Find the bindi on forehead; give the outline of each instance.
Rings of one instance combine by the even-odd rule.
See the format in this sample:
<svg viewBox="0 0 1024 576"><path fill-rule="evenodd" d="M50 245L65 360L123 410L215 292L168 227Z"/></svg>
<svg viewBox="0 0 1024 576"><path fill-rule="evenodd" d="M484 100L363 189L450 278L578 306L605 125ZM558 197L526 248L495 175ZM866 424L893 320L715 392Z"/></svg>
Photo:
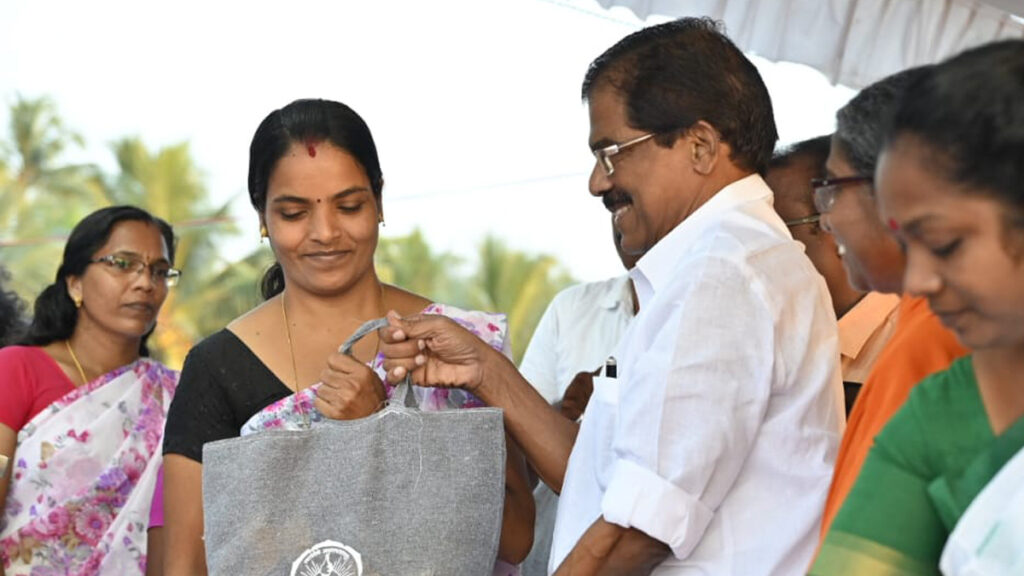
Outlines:
<svg viewBox="0 0 1024 576"><path fill-rule="evenodd" d="M898 222L893 218L889 218L887 222L890 231L895 232L900 232L900 226Z"/></svg>
<svg viewBox="0 0 1024 576"><path fill-rule="evenodd" d="M309 157L315 158L317 154L316 146L318 142L314 140L310 139L306 140L304 144Z"/></svg>

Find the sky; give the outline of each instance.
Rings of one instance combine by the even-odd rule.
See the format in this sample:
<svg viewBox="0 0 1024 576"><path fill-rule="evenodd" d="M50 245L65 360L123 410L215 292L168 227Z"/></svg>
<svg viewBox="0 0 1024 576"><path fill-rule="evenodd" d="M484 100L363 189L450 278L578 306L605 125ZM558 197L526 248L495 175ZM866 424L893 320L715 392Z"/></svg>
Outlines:
<svg viewBox="0 0 1024 576"><path fill-rule="evenodd" d="M248 146L257 124L271 111L297 98L320 97L346 102L366 120L374 135L385 177L383 236L401 236L419 227L435 249L454 252L472 263L479 241L490 232L518 250L555 255L578 280L599 280L622 272L611 244L609 213L587 191L587 179L594 162L587 145L588 122L579 87L588 64L605 49L645 24L623 8L604 10L593 0L296 0L289 2L246 2L102 0L6 0L0 4L0 122L7 126L9 105L17 95L53 97L66 124L86 137L87 145L67 157L116 169L109 144L123 136L139 136L152 150L186 140L206 180L214 205L230 202L242 236L223 245L226 258L238 258L258 245L258 224L246 192ZM831 132L835 113L855 92L830 85L824 76L806 66L772 63L753 57L772 95L782 144Z"/></svg>

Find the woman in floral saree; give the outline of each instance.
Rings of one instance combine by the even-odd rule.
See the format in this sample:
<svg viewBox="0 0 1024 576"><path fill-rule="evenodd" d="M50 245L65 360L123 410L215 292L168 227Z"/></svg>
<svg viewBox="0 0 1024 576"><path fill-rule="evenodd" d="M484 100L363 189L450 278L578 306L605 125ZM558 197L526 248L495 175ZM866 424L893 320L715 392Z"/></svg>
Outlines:
<svg viewBox="0 0 1024 576"><path fill-rule="evenodd" d="M10 457L10 465L0 481L0 559L0 574L42 576L53 574L143 574L146 569L146 529L158 471L164 422L178 374L147 357L146 339L153 330L158 312L180 272L172 268L174 243L170 225L135 207L118 206L100 210L84 218L71 233L55 280L36 300L34 318L23 345L0 349L0 454Z"/></svg>
<svg viewBox="0 0 1024 576"><path fill-rule="evenodd" d="M1022 567L1020 531L1014 539L1012 527L1022 522L1006 510L1024 509L1019 481L1024 475L1020 465L1007 466L1024 447L1024 239L1024 40L999 42L965 52L934 68L909 87L898 110L875 176L881 213L907 252L905 289L928 299L930 307L973 353L920 383L901 409L877 437L854 487L834 521L811 571L812 575L897 574L939 574L943 547L954 546L941 565L946 574L1019 574ZM986 495L997 502L974 501L994 477L1001 477L1005 467L1007 475ZM993 570L978 572L975 554L984 559Z"/></svg>

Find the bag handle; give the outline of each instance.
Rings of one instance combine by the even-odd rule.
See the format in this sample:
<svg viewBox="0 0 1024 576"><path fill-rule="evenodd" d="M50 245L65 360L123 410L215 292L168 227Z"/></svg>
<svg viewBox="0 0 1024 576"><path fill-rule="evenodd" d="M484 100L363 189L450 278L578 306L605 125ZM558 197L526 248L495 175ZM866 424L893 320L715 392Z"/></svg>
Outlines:
<svg viewBox="0 0 1024 576"><path fill-rule="evenodd" d="M339 353L351 356L354 345L365 336L388 325L387 319L382 317L368 321L363 324L343 343L339 349ZM403 406L407 408L419 408L411 385L411 374L406 379L395 387L392 398L400 399Z"/></svg>

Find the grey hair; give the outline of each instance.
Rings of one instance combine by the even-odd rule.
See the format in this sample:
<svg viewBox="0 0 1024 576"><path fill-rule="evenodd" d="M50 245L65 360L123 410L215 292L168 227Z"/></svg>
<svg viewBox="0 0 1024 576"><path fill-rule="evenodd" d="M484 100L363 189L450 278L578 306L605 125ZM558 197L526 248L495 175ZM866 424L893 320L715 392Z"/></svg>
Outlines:
<svg viewBox="0 0 1024 576"><path fill-rule="evenodd" d="M857 174L868 176L872 176L882 149L889 120L908 85L924 75L931 66L923 66L899 72L866 87L836 113L837 125L834 137L846 159Z"/></svg>

